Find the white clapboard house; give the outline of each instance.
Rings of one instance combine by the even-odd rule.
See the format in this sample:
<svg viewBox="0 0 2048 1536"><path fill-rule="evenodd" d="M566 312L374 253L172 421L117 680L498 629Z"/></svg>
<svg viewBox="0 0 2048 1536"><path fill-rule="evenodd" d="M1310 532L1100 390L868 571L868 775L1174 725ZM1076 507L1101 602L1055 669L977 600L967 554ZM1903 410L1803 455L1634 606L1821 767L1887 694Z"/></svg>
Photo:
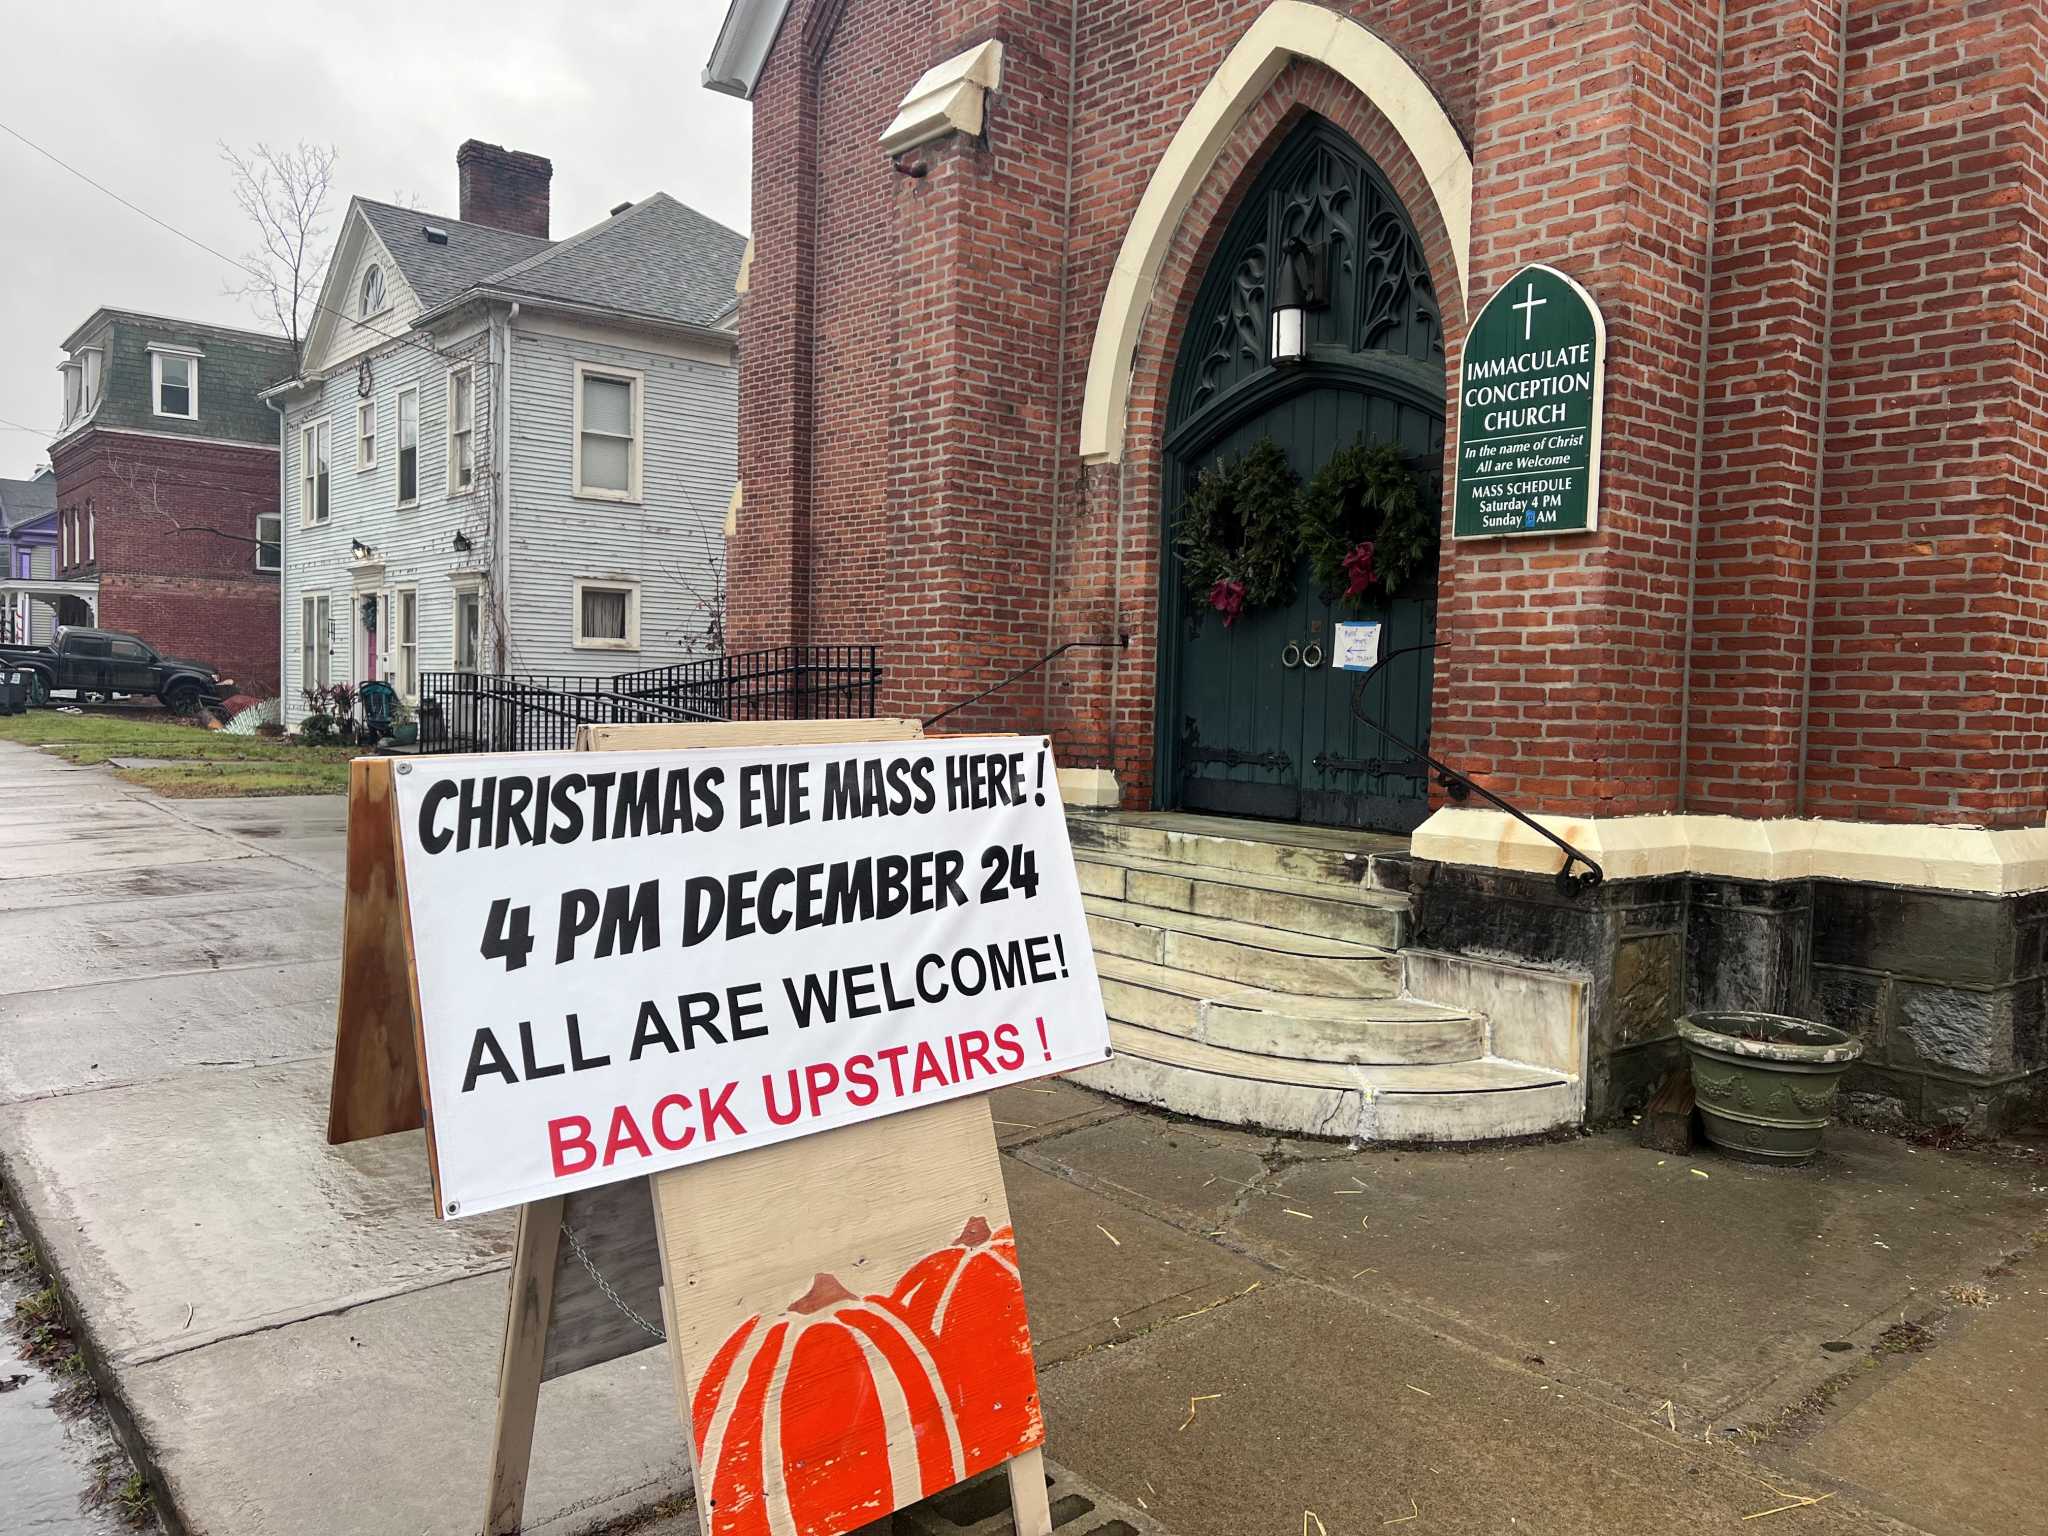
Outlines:
<svg viewBox="0 0 2048 1536"><path fill-rule="evenodd" d="M610 676L703 654L721 597L723 520L737 474L737 280L746 238L661 193L617 208L603 222L559 242L548 238L548 161L471 141L460 150L461 219L355 198L344 216L298 376L265 396L279 413L283 447L282 690L288 724L304 715L303 688L386 680L411 704L426 673Z"/></svg>

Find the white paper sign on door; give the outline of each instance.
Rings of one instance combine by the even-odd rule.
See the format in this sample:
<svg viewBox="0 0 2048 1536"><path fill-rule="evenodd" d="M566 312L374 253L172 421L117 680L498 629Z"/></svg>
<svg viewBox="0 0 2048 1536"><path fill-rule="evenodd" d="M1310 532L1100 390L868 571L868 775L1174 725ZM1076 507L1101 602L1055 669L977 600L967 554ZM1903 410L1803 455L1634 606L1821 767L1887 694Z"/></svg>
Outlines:
<svg viewBox="0 0 2048 1536"><path fill-rule="evenodd" d="M1331 667L1341 670L1365 671L1376 665L1380 658L1382 623L1376 622L1340 622L1334 625Z"/></svg>
<svg viewBox="0 0 2048 1536"><path fill-rule="evenodd" d="M1105 1060L1107 1025L1049 744L1035 737L793 747L421 758L402 763L395 778L438 1207L464 1216L737 1152Z"/></svg>

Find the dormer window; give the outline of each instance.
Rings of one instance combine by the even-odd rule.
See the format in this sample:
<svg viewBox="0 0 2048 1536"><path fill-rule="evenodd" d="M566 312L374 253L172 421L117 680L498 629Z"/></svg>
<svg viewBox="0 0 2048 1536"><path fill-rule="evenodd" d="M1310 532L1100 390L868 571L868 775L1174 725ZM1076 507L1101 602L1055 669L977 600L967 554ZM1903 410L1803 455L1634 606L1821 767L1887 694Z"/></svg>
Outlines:
<svg viewBox="0 0 2048 1536"><path fill-rule="evenodd" d="M84 414L91 415L97 406L100 392L101 370L101 351L93 346L81 350L78 356L81 372L80 395L80 407Z"/></svg>
<svg viewBox="0 0 2048 1536"><path fill-rule="evenodd" d="M150 348L153 410L159 416L196 420L199 383L199 354L195 351L152 344Z"/></svg>
<svg viewBox="0 0 2048 1536"><path fill-rule="evenodd" d="M382 311L386 305L385 281L380 264L372 263L364 273L360 297L359 318L367 319Z"/></svg>

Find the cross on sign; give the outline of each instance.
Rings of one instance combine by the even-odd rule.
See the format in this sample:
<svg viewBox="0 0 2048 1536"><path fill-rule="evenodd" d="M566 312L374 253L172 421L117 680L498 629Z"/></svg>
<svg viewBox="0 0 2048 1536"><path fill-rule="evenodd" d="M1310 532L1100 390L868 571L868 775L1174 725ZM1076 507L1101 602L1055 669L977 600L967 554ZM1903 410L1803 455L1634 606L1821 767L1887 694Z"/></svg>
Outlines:
<svg viewBox="0 0 2048 1536"><path fill-rule="evenodd" d="M1512 305L1513 309L1524 312L1524 341L1530 340L1534 309L1548 303L1547 299L1537 299L1533 293L1533 284L1525 285L1525 300Z"/></svg>

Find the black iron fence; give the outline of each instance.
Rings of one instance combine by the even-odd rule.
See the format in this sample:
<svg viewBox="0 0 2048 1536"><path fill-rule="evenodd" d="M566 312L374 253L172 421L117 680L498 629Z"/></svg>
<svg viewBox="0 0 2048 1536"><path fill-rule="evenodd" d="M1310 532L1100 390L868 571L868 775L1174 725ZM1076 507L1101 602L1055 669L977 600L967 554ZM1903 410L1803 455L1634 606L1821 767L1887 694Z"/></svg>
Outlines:
<svg viewBox="0 0 2048 1536"><path fill-rule="evenodd" d="M421 752L565 750L573 746L577 725L874 717L881 673L873 645L786 646L599 677L566 675L435 672L422 674L418 716Z"/></svg>

